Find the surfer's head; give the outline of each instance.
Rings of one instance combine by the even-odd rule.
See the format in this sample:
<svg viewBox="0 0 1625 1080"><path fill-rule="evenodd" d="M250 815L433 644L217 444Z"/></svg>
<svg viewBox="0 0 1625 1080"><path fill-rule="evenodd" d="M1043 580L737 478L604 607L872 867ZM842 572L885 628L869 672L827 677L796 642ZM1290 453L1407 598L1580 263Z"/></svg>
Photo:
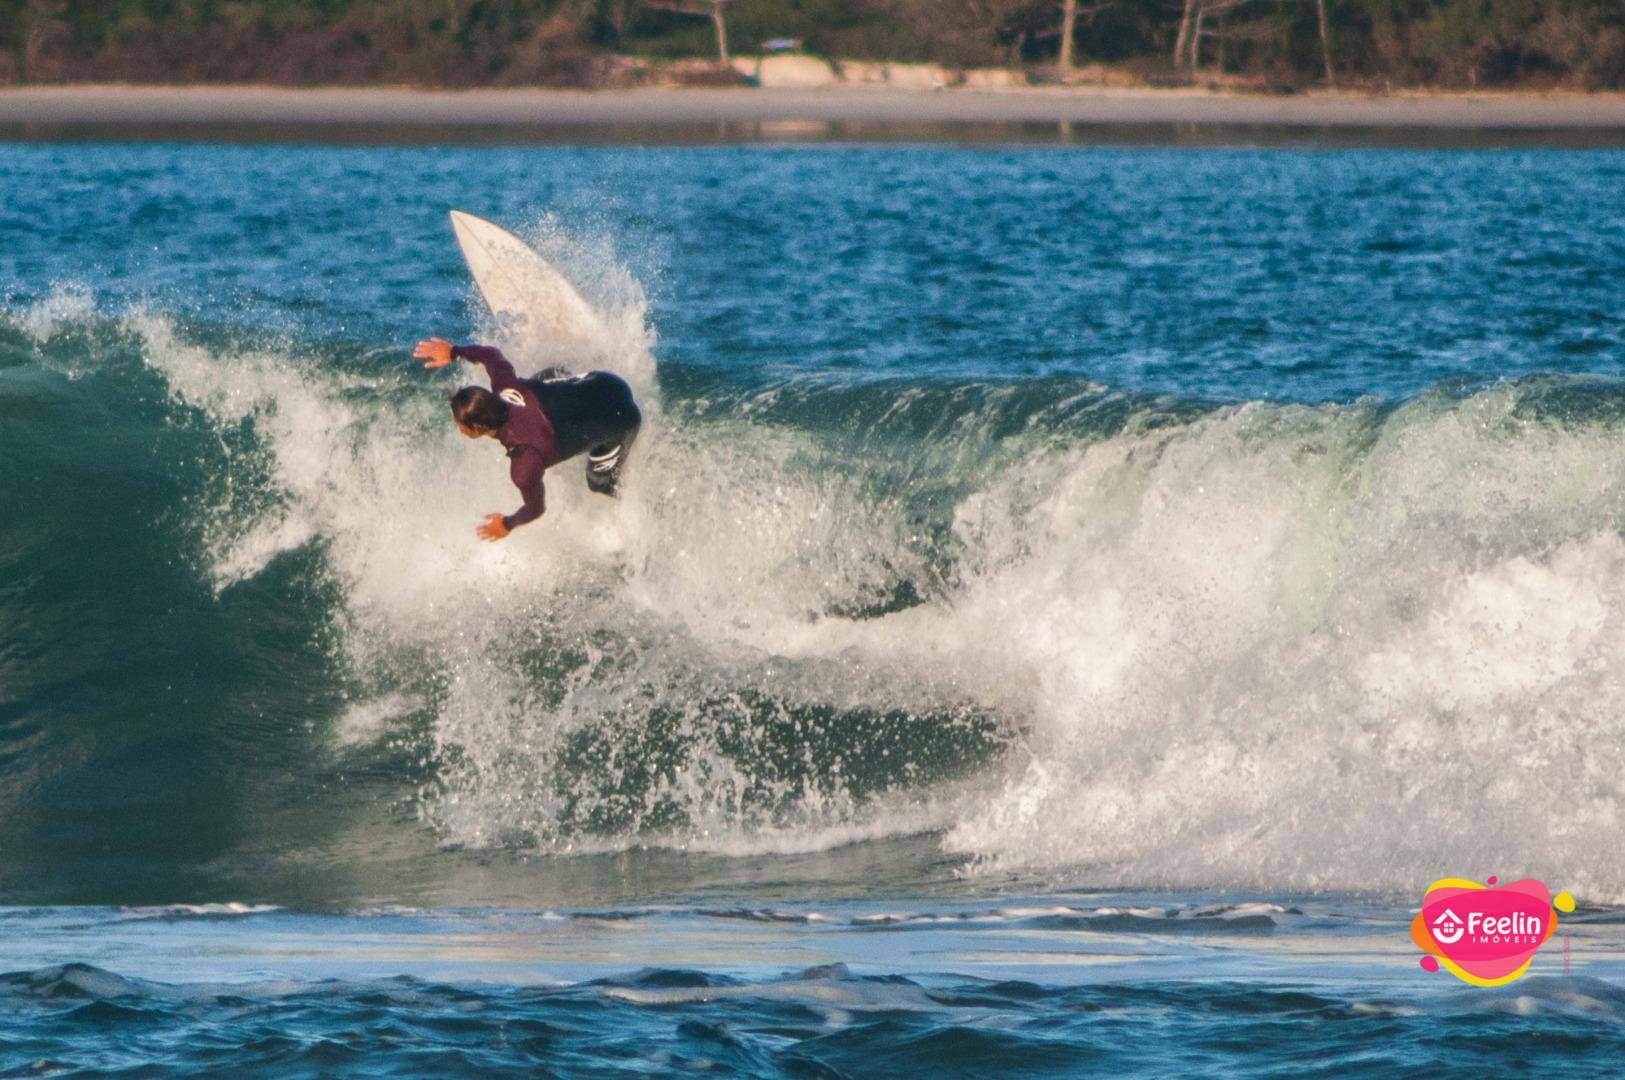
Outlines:
<svg viewBox="0 0 1625 1080"><path fill-rule="evenodd" d="M494 434L507 421L508 405L499 396L484 388L476 386L467 386L456 392L451 399L451 409L459 429L471 439Z"/></svg>

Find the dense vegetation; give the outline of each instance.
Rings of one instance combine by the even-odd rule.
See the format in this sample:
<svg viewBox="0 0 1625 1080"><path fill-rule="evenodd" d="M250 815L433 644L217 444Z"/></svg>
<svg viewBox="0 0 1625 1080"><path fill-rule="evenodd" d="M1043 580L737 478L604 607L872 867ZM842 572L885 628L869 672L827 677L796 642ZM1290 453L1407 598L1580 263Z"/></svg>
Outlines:
<svg viewBox="0 0 1625 1080"><path fill-rule="evenodd" d="M718 42L707 11L721 5L730 44L745 53L771 38L799 38L808 52L839 58L932 61L951 66L1022 65L1041 77L1057 70L1063 8L1075 9L1074 64L1103 64L1151 82L1240 77L1280 88L1321 84L1464 87L1509 86L1625 88L1625 0L1072 0L745 0L0 0L0 83L86 80L461 85L606 85L649 77L617 57L715 57Z"/></svg>

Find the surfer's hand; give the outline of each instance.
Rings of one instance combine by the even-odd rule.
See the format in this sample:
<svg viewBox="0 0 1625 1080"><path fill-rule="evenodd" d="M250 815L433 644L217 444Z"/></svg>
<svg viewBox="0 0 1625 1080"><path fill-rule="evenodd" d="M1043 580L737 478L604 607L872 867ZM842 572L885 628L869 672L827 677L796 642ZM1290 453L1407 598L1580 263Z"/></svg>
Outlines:
<svg viewBox="0 0 1625 1080"><path fill-rule="evenodd" d="M435 336L418 343L413 353L414 357L425 361L424 367L430 369L440 368L450 363L452 359L452 344L448 341Z"/></svg>
<svg viewBox="0 0 1625 1080"><path fill-rule="evenodd" d="M510 531L504 523L503 515L499 513L494 513L486 516L484 522L476 528L476 533L479 538L485 541L492 542L500 540L509 535Z"/></svg>

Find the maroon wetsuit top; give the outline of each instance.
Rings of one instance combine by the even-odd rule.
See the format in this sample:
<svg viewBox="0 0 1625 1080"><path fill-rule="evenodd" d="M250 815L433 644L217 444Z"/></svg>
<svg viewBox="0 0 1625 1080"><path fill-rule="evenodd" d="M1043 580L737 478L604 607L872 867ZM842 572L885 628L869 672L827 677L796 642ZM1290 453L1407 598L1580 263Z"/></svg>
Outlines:
<svg viewBox="0 0 1625 1080"><path fill-rule="evenodd" d="M529 384L517 376L512 364L494 347L478 345L453 346L451 355L455 358L481 364L488 374L492 389L508 406L506 422L495 433L510 457L510 477L523 495L524 504L521 509L503 518L503 525L510 530L541 517L544 510L543 472L558 461L557 441L553 427Z"/></svg>

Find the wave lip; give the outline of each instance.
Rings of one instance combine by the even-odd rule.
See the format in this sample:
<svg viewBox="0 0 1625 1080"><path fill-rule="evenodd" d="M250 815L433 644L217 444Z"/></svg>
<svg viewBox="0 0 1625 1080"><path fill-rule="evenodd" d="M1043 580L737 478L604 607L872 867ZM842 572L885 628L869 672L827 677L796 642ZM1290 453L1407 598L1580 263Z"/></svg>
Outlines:
<svg viewBox="0 0 1625 1080"><path fill-rule="evenodd" d="M232 919L271 913L283 910L279 905L236 902L212 902L192 904L175 904L141 907L130 907L119 909L118 918L122 920L136 920L159 919L171 920L190 919Z"/></svg>

